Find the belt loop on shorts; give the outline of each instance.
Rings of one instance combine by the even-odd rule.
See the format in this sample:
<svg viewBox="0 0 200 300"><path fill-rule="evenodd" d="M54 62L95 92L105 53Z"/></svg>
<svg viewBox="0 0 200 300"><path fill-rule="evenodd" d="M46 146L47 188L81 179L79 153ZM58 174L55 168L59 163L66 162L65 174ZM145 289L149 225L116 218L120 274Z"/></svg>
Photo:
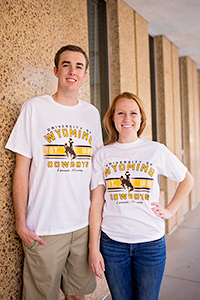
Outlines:
<svg viewBox="0 0 200 300"><path fill-rule="evenodd" d="M74 241L74 232L71 232L71 245Z"/></svg>

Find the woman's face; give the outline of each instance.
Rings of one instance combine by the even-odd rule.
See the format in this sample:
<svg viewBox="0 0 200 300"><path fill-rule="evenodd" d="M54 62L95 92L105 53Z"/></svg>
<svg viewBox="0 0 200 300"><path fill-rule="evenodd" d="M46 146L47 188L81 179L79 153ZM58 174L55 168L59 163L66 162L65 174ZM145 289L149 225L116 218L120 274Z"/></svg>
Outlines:
<svg viewBox="0 0 200 300"><path fill-rule="evenodd" d="M129 143L134 141L138 139L137 133L140 127L142 120L142 119L139 107L136 101L132 99L122 98L120 98L116 103L114 112L113 119L115 126L115 127L119 134L118 138L118 142L123 143Z"/></svg>

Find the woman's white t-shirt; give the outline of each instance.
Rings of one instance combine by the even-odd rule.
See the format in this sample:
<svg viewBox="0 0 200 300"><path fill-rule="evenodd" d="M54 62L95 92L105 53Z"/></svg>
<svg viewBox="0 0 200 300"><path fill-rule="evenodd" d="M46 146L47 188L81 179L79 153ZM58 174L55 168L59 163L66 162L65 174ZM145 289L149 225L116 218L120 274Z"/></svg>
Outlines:
<svg viewBox="0 0 200 300"><path fill-rule="evenodd" d="M142 138L138 138L135 142L129 143L117 143L100 148L96 153L93 161L92 184L92 190L101 184L105 185L105 201L103 213L103 218L101 228L109 237L116 241L128 243L137 243L151 241L161 238L165 233L165 224L164 220L156 216L152 211L152 202L159 202L160 191L159 186L159 175L163 175L176 182L180 182L184 180L187 169L177 157L162 144Z"/></svg>

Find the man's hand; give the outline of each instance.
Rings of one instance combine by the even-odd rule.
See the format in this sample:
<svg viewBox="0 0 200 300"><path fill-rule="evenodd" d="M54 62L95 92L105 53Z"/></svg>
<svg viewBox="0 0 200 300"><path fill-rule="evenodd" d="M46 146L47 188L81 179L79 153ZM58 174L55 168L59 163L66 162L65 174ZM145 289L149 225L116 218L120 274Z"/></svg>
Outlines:
<svg viewBox="0 0 200 300"><path fill-rule="evenodd" d="M40 244L45 245L46 245L46 241L41 238L33 231L26 228L22 229L18 229L17 232L22 240L25 246L27 246L31 245L34 241L38 241Z"/></svg>

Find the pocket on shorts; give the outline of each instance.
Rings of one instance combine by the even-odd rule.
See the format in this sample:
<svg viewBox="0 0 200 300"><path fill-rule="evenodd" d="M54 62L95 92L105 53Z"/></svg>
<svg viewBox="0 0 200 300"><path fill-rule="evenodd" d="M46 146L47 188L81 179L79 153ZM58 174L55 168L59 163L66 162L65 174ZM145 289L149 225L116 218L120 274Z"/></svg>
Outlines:
<svg viewBox="0 0 200 300"><path fill-rule="evenodd" d="M29 250L33 249L39 245L37 244L41 244L37 241L35 239L31 244L27 246L23 243L24 248L27 249L31 249Z"/></svg>

